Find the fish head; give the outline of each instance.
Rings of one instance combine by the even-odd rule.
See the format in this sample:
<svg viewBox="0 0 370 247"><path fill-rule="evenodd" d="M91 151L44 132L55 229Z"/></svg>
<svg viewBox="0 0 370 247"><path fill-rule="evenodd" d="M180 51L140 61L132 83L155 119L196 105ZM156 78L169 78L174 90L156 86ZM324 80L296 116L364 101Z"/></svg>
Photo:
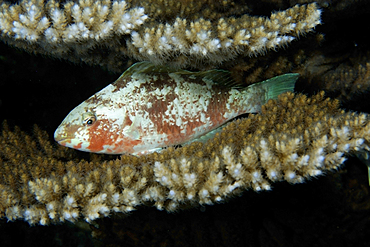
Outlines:
<svg viewBox="0 0 370 247"><path fill-rule="evenodd" d="M121 131L120 131L125 124L126 118L124 110L115 106L110 102L95 104L88 100L86 100L70 112L65 118L56 130L54 134L54 138L60 145L86 152L102 153L109 154L118 154L127 153L124 149L125 146Z"/></svg>

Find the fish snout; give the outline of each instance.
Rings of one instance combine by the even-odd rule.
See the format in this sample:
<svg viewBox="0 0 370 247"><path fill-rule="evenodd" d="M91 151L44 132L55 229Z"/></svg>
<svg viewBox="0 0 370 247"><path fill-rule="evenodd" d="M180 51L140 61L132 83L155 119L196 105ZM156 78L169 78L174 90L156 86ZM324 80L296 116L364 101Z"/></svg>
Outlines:
<svg viewBox="0 0 370 247"><path fill-rule="evenodd" d="M58 127L54 133L54 138L55 140L59 145L67 147L72 148L83 151L89 151L82 148L82 144L84 144L84 142L80 140L81 139L75 137L74 132L71 133L70 129L65 127L65 126L62 125Z"/></svg>
<svg viewBox="0 0 370 247"><path fill-rule="evenodd" d="M60 143L67 138L67 136L66 132L62 131L61 128L58 127L54 133L54 140L59 143Z"/></svg>

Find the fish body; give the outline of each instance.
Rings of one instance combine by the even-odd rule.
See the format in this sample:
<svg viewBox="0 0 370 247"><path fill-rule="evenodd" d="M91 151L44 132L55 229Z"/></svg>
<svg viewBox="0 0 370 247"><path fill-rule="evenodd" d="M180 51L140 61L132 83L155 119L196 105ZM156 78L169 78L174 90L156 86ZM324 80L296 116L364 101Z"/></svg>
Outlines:
<svg viewBox="0 0 370 247"><path fill-rule="evenodd" d="M134 65L121 75L117 80L83 102L70 112L57 129L54 135L55 140L62 145L83 151L112 154L129 154L140 155L160 150L165 147L182 144L196 140L241 114L260 111L262 106L268 99L277 97L280 93L293 90L298 74L288 74L243 88L237 85L231 78L229 72L220 70L213 70L202 72L193 72L182 70L176 70L160 66L156 66L148 62L142 62Z"/></svg>

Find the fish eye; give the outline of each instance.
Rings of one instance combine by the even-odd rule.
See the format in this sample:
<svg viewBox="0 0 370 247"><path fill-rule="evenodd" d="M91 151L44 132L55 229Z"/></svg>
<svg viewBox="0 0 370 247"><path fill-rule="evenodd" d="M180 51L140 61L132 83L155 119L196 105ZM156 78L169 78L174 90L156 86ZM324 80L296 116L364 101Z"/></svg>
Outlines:
<svg viewBox="0 0 370 247"><path fill-rule="evenodd" d="M82 117L82 121L85 126L89 126L93 125L96 121L96 115L91 112L88 112L84 113Z"/></svg>

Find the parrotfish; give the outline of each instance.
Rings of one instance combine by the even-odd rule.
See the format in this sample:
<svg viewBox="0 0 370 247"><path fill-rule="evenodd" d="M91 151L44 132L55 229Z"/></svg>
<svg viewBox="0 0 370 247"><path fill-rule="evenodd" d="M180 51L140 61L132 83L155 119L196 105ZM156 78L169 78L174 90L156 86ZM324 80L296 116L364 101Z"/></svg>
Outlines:
<svg viewBox="0 0 370 247"><path fill-rule="evenodd" d="M293 91L298 75L293 73L275 77L259 83L244 87L234 81L228 71L216 70L193 72L154 65L148 62L141 62L133 65L120 76L117 80L83 102L71 111L62 122L55 132L54 137L59 144L82 151L111 154L127 154L140 155L158 151L170 146L183 145L194 141L207 139L206 135L211 136L223 127L223 125L242 114L259 112L263 104L284 92Z"/></svg>

